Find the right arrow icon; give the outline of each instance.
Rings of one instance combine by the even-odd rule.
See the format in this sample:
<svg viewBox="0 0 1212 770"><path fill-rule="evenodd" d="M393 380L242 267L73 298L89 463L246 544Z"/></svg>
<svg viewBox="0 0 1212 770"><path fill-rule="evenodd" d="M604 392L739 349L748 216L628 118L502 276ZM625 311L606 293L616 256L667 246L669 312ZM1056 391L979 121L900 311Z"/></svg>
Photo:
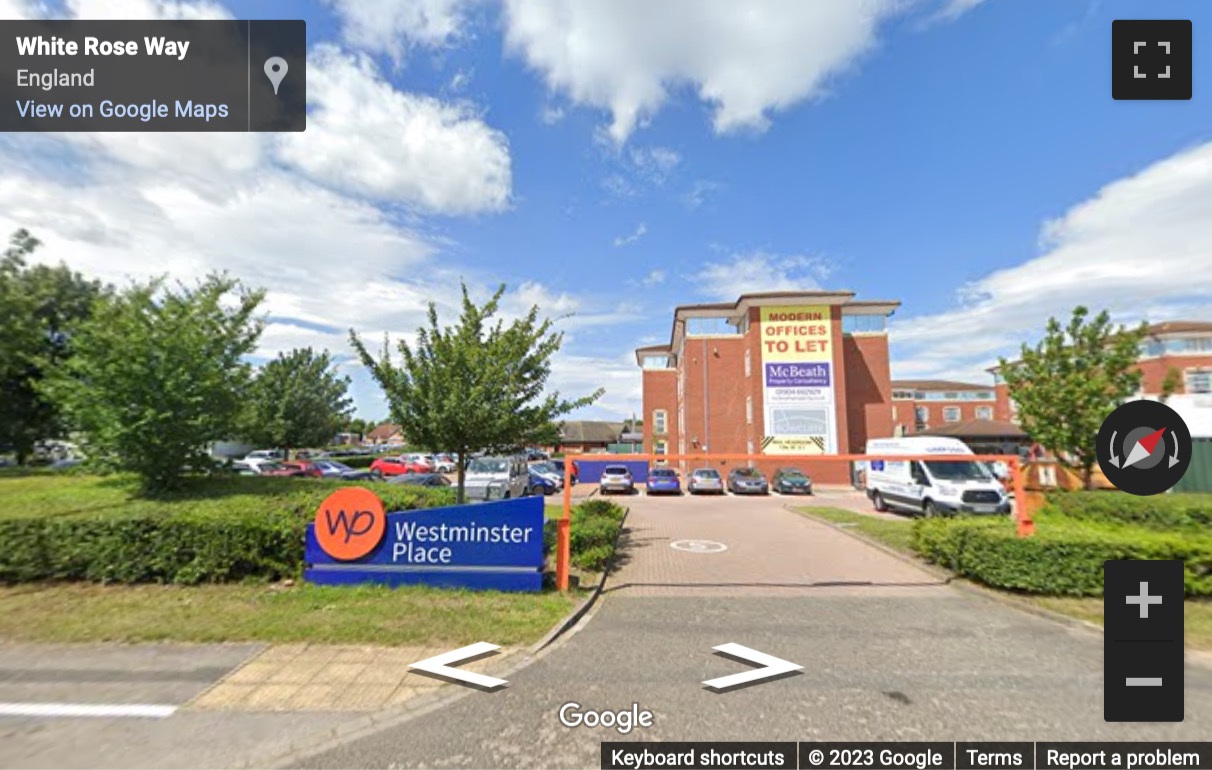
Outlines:
<svg viewBox="0 0 1212 770"><path fill-rule="evenodd" d="M728 643L712 648L722 655L743 661L758 664L763 667L748 671L705 681L701 683L707 688L718 692L722 692L766 680L788 675L804 667L762 652L734 643Z"/></svg>

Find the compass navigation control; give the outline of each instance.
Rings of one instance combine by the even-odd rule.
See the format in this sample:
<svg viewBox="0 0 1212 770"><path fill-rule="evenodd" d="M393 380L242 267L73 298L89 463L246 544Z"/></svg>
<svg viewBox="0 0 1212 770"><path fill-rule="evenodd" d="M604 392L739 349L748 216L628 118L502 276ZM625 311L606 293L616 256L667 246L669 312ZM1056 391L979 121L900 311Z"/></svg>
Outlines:
<svg viewBox="0 0 1212 770"><path fill-rule="evenodd" d="M1172 409L1163 403L1147 400L1135 400L1123 404L1112 412L1103 423L1098 434L1097 454L1099 465L1105 476L1116 488L1134 495L1146 496L1161 493L1173 487L1182 477L1190 463L1191 441L1190 432L1182 418Z"/></svg>

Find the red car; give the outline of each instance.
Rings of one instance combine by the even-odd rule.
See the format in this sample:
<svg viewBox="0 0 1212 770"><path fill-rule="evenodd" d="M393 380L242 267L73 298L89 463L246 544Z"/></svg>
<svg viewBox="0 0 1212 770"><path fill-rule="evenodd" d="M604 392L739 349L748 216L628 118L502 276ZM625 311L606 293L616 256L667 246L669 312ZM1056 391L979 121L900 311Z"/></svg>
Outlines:
<svg viewBox="0 0 1212 770"><path fill-rule="evenodd" d="M405 457L382 457L375 460L371 465L369 470L379 473L383 476L394 476L417 473L429 473L431 469L427 465L413 461Z"/></svg>
<svg viewBox="0 0 1212 770"><path fill-rule="evenodd" d="M302 476L313 477L321 477L323 474L320 468L315 465L315 463L307 460L297 460L295 461L288 461L281 463L284 467L297 469Z"/></svg>

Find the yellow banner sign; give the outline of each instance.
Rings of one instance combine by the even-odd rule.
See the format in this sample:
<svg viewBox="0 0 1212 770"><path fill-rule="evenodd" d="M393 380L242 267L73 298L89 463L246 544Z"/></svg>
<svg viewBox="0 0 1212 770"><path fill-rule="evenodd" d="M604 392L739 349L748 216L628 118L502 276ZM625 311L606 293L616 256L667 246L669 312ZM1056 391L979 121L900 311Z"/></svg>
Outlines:
<svg viewBox="0 0 1212 770"><path fill-rule="evenodd" d="M763 362L796 362L831 361L833 357L830 308L826 306L789 306L785 307L764 307L760 309L760 338Z"/></svg>

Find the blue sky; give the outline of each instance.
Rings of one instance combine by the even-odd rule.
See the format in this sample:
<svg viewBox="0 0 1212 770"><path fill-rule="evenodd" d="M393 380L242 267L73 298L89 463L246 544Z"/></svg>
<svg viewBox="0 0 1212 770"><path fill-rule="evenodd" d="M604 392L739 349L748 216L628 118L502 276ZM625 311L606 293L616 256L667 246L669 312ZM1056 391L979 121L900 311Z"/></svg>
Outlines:
<svg viewBox="0 0 1212 770"><path fill-rule="evenodd" d="M742 291L826 288L904 302L891 323L894 376L984 379L983 369L1078 303L1109 309L1122 321L1212 316L1212 96L1212 55L1200 41L1212 22L1210 3L980 0L770 0L748 6L724 0L668 0L657 11L640 0L376 0L299 3L129 0L66 4L0 0L0 19L39 15L132 18L305 18L309 37L309 130L300 136L112 135L5 138L0 147L0 227L29 226L47 245L42 255L115 280L165 272L185 278L219 267L269 289L272 319L262 353L315 344L348 356L345 330L352 326L377 339L414 332L430 299L449 310L463 278L480 298L501 281L509 286L507 313L537 303L552 315L574 312L552 382L572 397L605 385L607 397L581 417L619 417L641 406L633 348L667 340L674 305L733 299ZM1196 97L1188 102L1114 102L1110 97L1110 21L1143 16L1194 20ZM385 417L383 399L358 365L347 362L362 417Z"/></svg>

